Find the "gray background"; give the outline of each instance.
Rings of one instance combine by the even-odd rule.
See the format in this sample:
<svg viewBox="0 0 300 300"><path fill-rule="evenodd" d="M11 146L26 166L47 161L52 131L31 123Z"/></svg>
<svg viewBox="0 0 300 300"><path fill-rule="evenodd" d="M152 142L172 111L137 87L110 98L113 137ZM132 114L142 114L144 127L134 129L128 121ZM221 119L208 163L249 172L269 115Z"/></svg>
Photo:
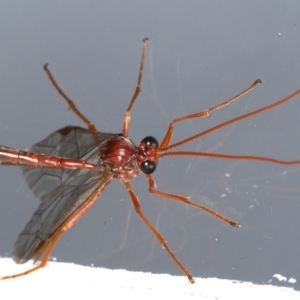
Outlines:
<svg viewBox="0 0 300 300"><path fill-rule="evenodd" d="M177 126L172 140L176 141L238 115L275 101L300 88L300 5L298 1L205 1L61 1L2 1L0 8L0 85L1 89L0 134L2 145L23 149L44 138L52 132L66 125L85 125L71 113L45 76L42 66L47 61L61 86L76 103L83 113L95 123L99 131L120 133L123 115L135 88L141 53L141 39L150 37L141 94L133 110L130 136L137 144L145 135L153 135L161 142L169 122L176 117L208 108L238 93L259 77L265 82L248 95L228 107L214 113L212 118L185 122ZM241 223L242 228L237 230L194 208L150 195L143 174L131 183L140 200L143 210L167 241L176 254L194 276L222 278L279 284L272 276L277 273L298 280L296 284L284 284L299 289L300 209L299 166L279 166L265 163L177 157L162 159L154 176L161 190L191 196L193 200L206 205ZM117 182L112 182L107 188L93 208L62 237L52 254L57 260L104 267L181 275L180 271L135 213L124 187ZM184 149L229 153L265 155L289 160L299 158L299 118L300 96L284 106L222 130L185 146ZM1 167L0 255L8 256L19 233L39 204L26 185L18 168Z"/></svg>

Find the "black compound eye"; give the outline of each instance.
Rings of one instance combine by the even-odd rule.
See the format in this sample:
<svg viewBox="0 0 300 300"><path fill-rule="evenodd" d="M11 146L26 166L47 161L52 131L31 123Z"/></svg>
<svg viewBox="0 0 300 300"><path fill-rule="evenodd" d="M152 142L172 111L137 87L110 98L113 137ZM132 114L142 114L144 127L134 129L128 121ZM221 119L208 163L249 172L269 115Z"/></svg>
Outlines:
<svg viewBox="0 0 300 300"><path fill-rule="evenodd" d="M156 168L156 164L155 162L146 160L141 163L141 168L140 166L141 171L145 174L150 174L154 172Z"/></svg>
<svg viewBox="0 0 300 300"><path fill-rule="evenodd" d="M145 143L146 143L147 146L151 146L157 148L158 148L159 144L158 142L155 138L151 136L149 136L145 137L142 141Z"/></svg>

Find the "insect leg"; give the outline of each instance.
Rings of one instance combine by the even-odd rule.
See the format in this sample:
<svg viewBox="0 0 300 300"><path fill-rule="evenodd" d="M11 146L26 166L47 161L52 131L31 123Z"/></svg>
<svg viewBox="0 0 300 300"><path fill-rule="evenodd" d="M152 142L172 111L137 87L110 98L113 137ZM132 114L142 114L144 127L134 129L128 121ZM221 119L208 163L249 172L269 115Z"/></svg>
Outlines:
<svg viewBox="0 0 300 300"><path fill-rule="evenodd" d="M40 265L36 266L33 268L21 273L2 277L0 280L10 279L26 275L46 266L48 259L56 244L65 231L72 227L73 224L84 215L87 211L95 202L100 194L101 194L105 187L109 182L110 174L106 174L106 178L102 178L104 183L100 185L80 207L71 214L55 232L45 240L41 241L34 251L31 256L32 258L37 257L43 252L43 258Z"/></svg>
<svg viewBox="0 0 300 300"><path fill-rule="evenodd" d="M175 124L175 123L194 118L210 117L211 112L226 106L243 96L253 89L256 85L261 83L263 81L260 79L256 79L253 84L238 94L231 98L217 105L198 113L191 114L181 117L178 118L172 121L169 125L169 127L165 136L160 146L160 149L164 150L164 148L168 146L170 142L173 132Z"/></svg>
<svg viewBox="0 0 300 300"><path fill-rule="evenodd" d="M16 274L5 276L0 278L0 280L12 279L18 277L27 275L33 272L46 266L51 253L55 246L57 242L62 235L67 229L68 228L63 227L50 239L52 240L46 241L45 240L45 244L43 244L41 248L36 251L40 252L38 251L44 251L43 247L44 248L46 248L45 251L45 253L42 260L39 265L32 268L26 271ZM36 253L32 255L36 255L39 253Z"/></svg>
<svg viewBox="0 0 300 300"><path fill-rule="evenodd" d="M166 151L170 149L175 148L182 145L190 142L194 140L210 134L225 127L238 122L262 113L267 111L284 104L300 94L300 89L298 89L298 90L279 100L270 104L257 109L245 114L239 116L219 124L199 133L189 137L185 139L170 145L164 147L160 146L159 149L160 152ZM174 123L172 128L172 125L171 128L171 135L174 125Z"/></svg>
<svg viewBox="0 0 300 300"><path fill-rule="evenodd" d="M180 195L166 193L155 189L156 184L154 180L150 174L147 174L146 176L149 183L149 192L160 196L181 202L187 204L194 206L208 213L226 223L236 228L237 228L241 227L239 223L231 220L222 215L215 211L210 209L207 207L196 203L189 200L189 197L180 196Z"/></svg>
<svg viewBox="0 0 300 300"><path fill-rule="evenodd" d="M44 69L48 76L51 82L60 95L66 100L69 106L69 110L70 109L87 125L89 130L94 131L96 131L96 129L93 123L83 115L80 111L76 106L74 102L68 97L60 87L56 81L54 77L49 69L49 65L47 62L44 66Z"/></svg>
<svg viewBox="0 0 300 300"><path fill-rule="evenodd" d="M127 182L123 182L129 194L133 204L137 213L152 232L160 243L164 249L165 249L175 262L182 271L188 278L190 282L190 283L194 283L194 280L192 276L184 266L175 255L172 250L168 247L166 242L159 232L155 229L151 223L142 212L141 209L138 198L137 197L133 191L129 183Z"/></svg>
<svg viewBox="0 0 300 300"><path fill-rule="evenodd" d="M128 137L129 130L129 126L131 115L131 110L135 101L137 98L141 90L141 87L140 87L143 74L143 71L146 53L146 43L148 39L149 38L145 38L143 40L143 44L142 57L141 59L139 73L137 85L133 96L127 109L124 116L123 127L123 128L122 132L125 137Z"/></svg>

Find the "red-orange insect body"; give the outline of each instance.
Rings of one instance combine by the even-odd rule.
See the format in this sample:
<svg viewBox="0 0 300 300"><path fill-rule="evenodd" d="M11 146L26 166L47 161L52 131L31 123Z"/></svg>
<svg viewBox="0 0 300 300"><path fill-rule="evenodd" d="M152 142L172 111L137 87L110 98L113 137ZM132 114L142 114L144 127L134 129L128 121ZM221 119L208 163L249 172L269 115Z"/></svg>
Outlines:
<svg viewBox="0 0 300 300"><path fill-rule="evenodd" d="M136 160L136 156L137 150L136 146L127 138L122 135L116 135L106 142L104 146L99 150L99 156L102 161L106 164L111 167L111 171L113 172L113 178L117 179L121 181L126 181L134 179L138 175L139 171Z"/></svg>
<svg viewBox="0 0 300 300"><path fill-rule="evenodd" d="M44 68L50 80L59 93L68 103L70 109L87 125L88 129L72 126L68 126L56 131L42 141L34 145L27 151L21 151L0 145L0 164L21 166L27 183L35 195L42 202L19 236L13 248L12 255L15 262L24 263L30 259L41 260L40 264L25 272L0 278L7 279L25 275L45 266L52 251L62 234L74 224L94 203L107 185L114 178L124 184L137 213L192 284L194 281L193 277L168 246L164 239L142 212L139 201L131 187L129 181L134 179L140 171L145 174L149 185L149 192L166 198L188 204L205 211L232 226L238 228L239 224L208 208L195 202L190 201L189 197L164 192L156 189L156 184L151 174L155 171L160 158L167 156L202 156L216 158L256 160L286 165L300 164L300 160L290 161L285 161L267 157L247 155L233 155L205 152L183 151L168 151L227 126L281 105L300 94L299 90L274 103L225 122L173 144L170 143L175 124L185 120L210 116L211 112L230 104L254 88L261 80L257 80L245 90L233 97L207 110L178 118L172 121L160 145L154 137L149 136L143 139L137 147L128 137L131 109L140 92L141 83L146 52L146 39L144 39L142 55L137 86L124 117L122 133L117 134L97 132L95 127L77 108L74 103L61 89L53 77L46 64Z"/></svg>

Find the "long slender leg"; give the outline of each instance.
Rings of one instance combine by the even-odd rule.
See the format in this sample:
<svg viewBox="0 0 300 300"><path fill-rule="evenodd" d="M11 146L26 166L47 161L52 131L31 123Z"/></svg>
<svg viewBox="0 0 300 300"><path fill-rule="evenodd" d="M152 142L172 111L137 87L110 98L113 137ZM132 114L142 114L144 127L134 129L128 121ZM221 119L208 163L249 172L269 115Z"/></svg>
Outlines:
<svg viewBox="0 0 300 300"><path fill-rule="evenodd" d="M256 79L253 84L238 94L231 98L217 105L205 110L204 111L188 115L178 118L172 121L169 125L169 127L165 136L160 146L162 149L168 146L174 130L175 123L194 118L210 117L211 112L226 106L243 96L253 89L256 85L261 83L263 81L260 79Z"/></svg>
<svg viewBox="0 0 300 300"><path fill-rule="evenodd" d="M70 109L87 125L89 130L94 131L96 131L96 129L93 123L82 114L76 106L74 102L68 97L60 87L56 81L54 77L49 69L49 65L47 62L44 66L44 69L48 76L51 82L60 95L66 100L69 106L69 110Z"/></svg>
<svg viewBox="0 0 300 300"><path fill-rule="evenodd" d="M143 41L142 57L141 60L139 73L137 85L133 96L127 109L124 116L123 127L123 128L122 132L125 137L128 137L130 120L131 116L131 110L136 99L141 91L141 84L143 73L144 64L145 60L146 52L146 43L148 39L149 38L144 38Z"/></svg>
<svg viewBox="0 0 300 300"><path fill-rule="evenodd" d="M267 111L284 104L300 94L300 89L299 89L287 96L275 102L255 110L224 122L208 129L185 139L165 147L160 146L158 151L166 151L170 149L175 148L184 144L191 142L191 141L202 137L218 130L225 127L238 122L262 113Z"/></svg>
<svg viewBox="0 0 300 300"><path fill-rule="evenodd" d="M73 224L87 212L95 202L104 189L106 184L110 183L108 182L110 176L108 173L106 183L101 185L90 197L85 203L64 221L60 228L58 228L56 232L46 240L42 241L32 254L31 257L35 257L44 252L43 258L40 265L33 267L33 268L21 273L2 277L1 276L0 280L10 279L26 275L46 266L48 260L50 255L59 239L65 232L67 230L72 227Z"/></svg>
<svg viewBox="0 0 300 300"><path fill-rule="evenodd" d="M213 210L210 209L202 205L200 205L196 203L189 200L189 197L185 197L178 195L166 193L155 189L156 185L155 181L154 180L150 174L147 174L146 176L149 183L149 192L160 196L181 202L187 204L194 206L208 213L226 223L236 228L240 228L240 224L236 222L229 219Z"/></svg>
<svg viewBox="0 0 300 300"><path fill-rule="evenodd" d="M188 278L190 282L190 283L194 283L194 280L192 276L184 266L175 255L172 250L168 247L166 242L162 236L159 233L153 226L151 223L142 212L141 209L138 198L137 197L133 191L129 183L127 182L123 182L129 194L134 206L137 213L152 232L165 250L166 250L178 266L182 271Z"/></svg>
<svg viewBox="0 0 300 300"><path fill-rule="evenodd" d="M12 279L18 277L27 275L33 272L46 266L51 253L55 246L57 242L62 235L66 230L67 228L64 227L59 231L57 233L53 238L51 241L46 242L46 244L42 247L46 247L46 250L42 260L40 264L26 271L16 274L5 276L0 278L0 280Z"/></svg>

